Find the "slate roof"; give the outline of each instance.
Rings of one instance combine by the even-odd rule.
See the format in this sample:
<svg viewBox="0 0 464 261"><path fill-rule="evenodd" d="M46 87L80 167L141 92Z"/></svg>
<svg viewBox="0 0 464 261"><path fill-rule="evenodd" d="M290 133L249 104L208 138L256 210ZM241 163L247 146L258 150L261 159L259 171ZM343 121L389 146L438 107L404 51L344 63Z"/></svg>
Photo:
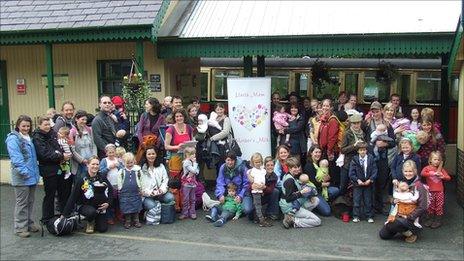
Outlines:
<svg viewBox="0 0 464 261"><path fill-rule="evenodd" d="M127 26L148 25L152 25L161 6L163 0L126 0L124 1L112 0L21 0L0 0L0 31L4 32L33 30L76 29L94 27Z"/></svg>

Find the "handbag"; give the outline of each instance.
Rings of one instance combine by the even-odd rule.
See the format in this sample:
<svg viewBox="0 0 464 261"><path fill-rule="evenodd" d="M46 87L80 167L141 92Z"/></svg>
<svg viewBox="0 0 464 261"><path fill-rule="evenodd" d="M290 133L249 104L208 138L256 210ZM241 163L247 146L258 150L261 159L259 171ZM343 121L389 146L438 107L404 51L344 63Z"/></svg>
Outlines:
<svg viewBox="0 0 464 261"><path fill-rule="evenodd" d="M226 141L225 148L226 153L230 152L228 151L232 151L236 154L235 155L239 157L242 156L242 152L239 145L238 144L234 137L233 131L232 127L231 130Z"/></svg>

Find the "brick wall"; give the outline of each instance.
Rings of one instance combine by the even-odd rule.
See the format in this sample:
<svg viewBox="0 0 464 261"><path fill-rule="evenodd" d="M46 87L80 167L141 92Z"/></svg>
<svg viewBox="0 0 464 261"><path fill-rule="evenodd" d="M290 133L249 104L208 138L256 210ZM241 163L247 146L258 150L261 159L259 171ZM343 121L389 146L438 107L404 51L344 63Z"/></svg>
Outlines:
<svg viewBox="0 0 464 261"><path fill-rule="evenodd" d="M457 149L457 169L456 173L457 181L457 200L459 204L463 207L464 207L464 151Z"/></svg>

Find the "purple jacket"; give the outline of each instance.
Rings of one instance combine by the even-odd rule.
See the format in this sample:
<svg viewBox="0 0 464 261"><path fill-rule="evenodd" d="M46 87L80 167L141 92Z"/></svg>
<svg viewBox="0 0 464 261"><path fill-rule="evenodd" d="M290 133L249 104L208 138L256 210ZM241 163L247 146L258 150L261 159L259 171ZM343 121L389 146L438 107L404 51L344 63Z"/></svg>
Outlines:
<svg viewBox="0 0 464 261"><path fill-rule="evenodd" d="M237 195L242 199L244 198L245 194L249 188L249 182L246 173L247 169L240 159L237 159L235 166L232 170L227 167L225 163L221 166L217 177L216 184L215 194L218 199L222 196L226 196L227 192L227 185L232 182L237 186Z"/></svg>
<svg viewBox="0 0 464 261"><path fill-rule="evenodd" d="M154 134L158 136L159 138L159 130L161 126L165 124L165 118L161 113L159 116L157 121L150 130L150 122L148 116L148 115L145 111L140 117L136 134L138 138L140 143L142 143L143 139L143 137L149 134Z"/></svg>

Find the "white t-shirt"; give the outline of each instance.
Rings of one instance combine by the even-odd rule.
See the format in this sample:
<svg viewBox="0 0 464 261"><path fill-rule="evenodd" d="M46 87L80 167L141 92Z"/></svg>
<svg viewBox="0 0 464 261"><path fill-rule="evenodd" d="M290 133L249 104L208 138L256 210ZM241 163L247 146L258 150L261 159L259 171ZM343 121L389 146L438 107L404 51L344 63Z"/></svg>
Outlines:
<svg viewBox="0 0 464 261"><path fill-rule="evenodd" d="M262 169L252 168L250 171L250 176L253 177L254 183L261 184L263 184L264 186L265 182L266 170ZM259 190L255 189L250 192L254 193L263 193L263 190Z"/></svg>
<svg viewBox="0 0 464 261"><path fill-rule="evenodd" d="M115 168L109 170L107 174L107 178L109 182L110 182L112 186L116 186L118 182L118 175L117 177L118 172L118 168L116 167ZM117 158L113 159L115 160L111 160L107 158L106 157L107 165L108 166L111 164L117 164L115 165L117 166L118 162L119 163Z"/></svg>

